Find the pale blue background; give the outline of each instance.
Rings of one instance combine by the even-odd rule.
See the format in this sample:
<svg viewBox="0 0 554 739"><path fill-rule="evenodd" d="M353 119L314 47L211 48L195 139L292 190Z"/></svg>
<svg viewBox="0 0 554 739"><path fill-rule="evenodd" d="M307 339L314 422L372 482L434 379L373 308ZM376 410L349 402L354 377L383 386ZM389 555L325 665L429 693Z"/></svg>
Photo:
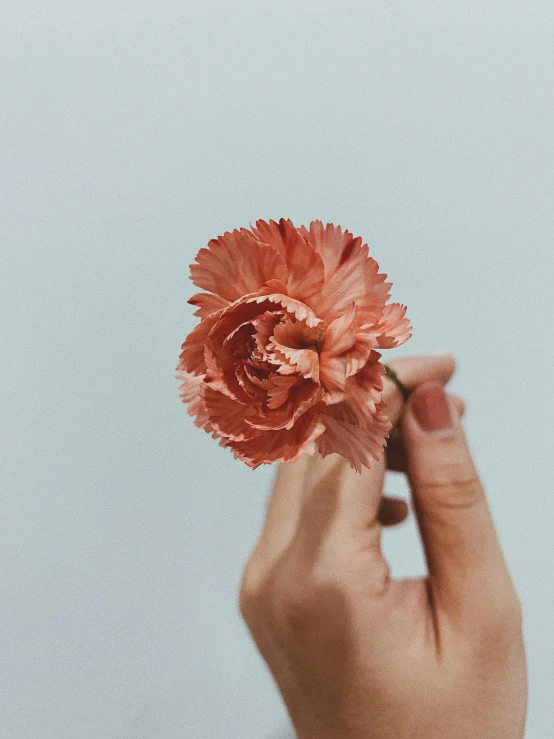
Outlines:
<svg viewBox="0 0 554 739"><path fill-rule="evenodd" d="M552 466L552 314L554 155L554 10L551 2L407 2L246 2L24 0L3 4L0 20L1 182L1 465L0 736L4 739L260 739L286 731L287 719L280 697L240 618L236 601L242 568L259 532L274 468L249 469L192 424L180 402L174 372L181 343L196 321L185 301L193 293L187 266L210 238L261 217L335 221L362 235L394 285L392 299L408 304L414 337L391 357L449 348L460 363L451 387L468 401L466 428L488 493L504 549L524 604L530 675L529 739L552 739L554 560ZM387 535L384 543L395 574L419 574L425 569L412 521ZM404 479L392 474L386 489L406 495Z"/></svg>

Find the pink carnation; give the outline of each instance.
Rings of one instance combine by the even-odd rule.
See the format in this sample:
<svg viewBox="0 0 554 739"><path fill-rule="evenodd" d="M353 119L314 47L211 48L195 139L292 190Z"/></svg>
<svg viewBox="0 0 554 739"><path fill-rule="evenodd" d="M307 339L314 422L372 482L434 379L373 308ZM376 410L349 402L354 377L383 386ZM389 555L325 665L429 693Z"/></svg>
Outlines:
<svg viewBox="0 0 554 739"><path fill-rule="evenodd" d="M391 425L384 412L386 405L381 397L385 370L378 350L401 346L411 335L405 306L395 303L386 305L391 286L361 239L335 225L313 221L308 229L295 227L289 219L276 222L257 221L255 227L225 233L200 250L191 269L191 279L202 291L189 299L201 321L184 341L177 370L181 396L197 426L209 432L251 468L278 461L293 462L303 454L342 454L358 472L381 459Z"/></svg>

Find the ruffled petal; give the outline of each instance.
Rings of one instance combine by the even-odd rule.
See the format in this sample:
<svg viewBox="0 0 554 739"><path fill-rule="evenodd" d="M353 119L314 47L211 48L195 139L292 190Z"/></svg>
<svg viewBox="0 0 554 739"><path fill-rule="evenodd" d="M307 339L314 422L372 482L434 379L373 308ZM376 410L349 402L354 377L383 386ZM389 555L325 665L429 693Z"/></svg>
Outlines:
<svg viewBox="0 0 554 739"><path fill-rule="evenodd" d="M377 408L382 401L383 379L385 372L384 365L378 361L382 354L373 350L366 365L355 375L347 379L345 389L345 397L344 401L352 410L352 416L357 424L366 428L371 428Z"/></svg>
<svg viewBox="0 0 554 739"><path fill-rule="evenodd" d="M205 375L194 375L183 370L178 370L176 374L176 378L181 381L179 390L183 403L188 404L187 413L195 419L194 423L198 427L205 430L210 433L214 431L203 404L203 394L205 387L203 381Z"/></svg>
<svg viewBox="0 0 554 739"><path fill-rule="evenodd" d="M270 409L277 409L287 401L289 396L289 392L292 387L301 383L302 379L295 375L288 375L283 376L279 375L275 375L268 381L269 385L267 392L267 407Z"/></svg>
<svg viewBox="0 0 554 739"><path fill-rule="evenodd" d="M203 319L209 315L226 307L230 304L229 301L219 296L208 293L195 293L187 302L194 306L198 306L198 308L193 315L198 316Z"/></svg>
<svg viewBox="0 0 554 739"><path fill-rule="evenodd" d="M225 309L217 319L217 324L207 339L204 351L206 370L206 383L216 390L244 403L248 403L248 396L238 382L235 373L235 359L230 341L226 343L227 338L241 327L268 312L286 313L313 326L320 324L320 319L303 303L282 294L260 296L255 294L246 296ZM205 321L211 320L210 316Z"/></svg>
<svg viewBox="0 0 554 739"><path fill-rule="evenodd" d="M313 410L302 415L290 430L284 429L265 433L260 437L250 441L222 443L222 445L229 446L233 449L235 458L239 458L254 470L261 465L279 461L284 462L294 462L303 454L313 455L316 450L316 440L325 432L325 426L320 419L320 414L315 406Z"/></svg>
<svg viewBox="0 0 554 739"><path fill-rule="evenodd" d="M304 321L309 327L317 326L322 323L322 319L318 317L312 309L301 301L292 298L287 295L281 294L270 294L266 295L248 298L247 302L254 301L262 304L264 300L282 307L290 314L300 321Z"/></svg>
<svg viewBox="0 0 554 739"><path fill-rule="evenodd" d="M377 345L377 334L360 329L358 316L359 312L356 303L351 302L345 313L331 322L326 331L320 346L320 361L324 368L322 384L337 391L343 391L343 370L345 380L359 371L367 362L371 352Z"/></svg>
<svg viewBox="0 0 554 739"><path fill-rule="evenodd" d="M338 453L345 457L357 472L361 472L364 466L370 469L374 464L382 459L387 438L392 425L383 411L385 404L378 404L371 428L362 428L357 424L351 422L350 408L341 408L342 404L327 407L321 415L321 419L325 426L325 433L318 437L317 443L318 451L323 457L331 453Z"/></svg>
<svg viewBox="0 0 554 739"><path fill-rule="evenodd" d="M324 391L312 382L305 382L297 386L292 386L289 390L287 401L275 410L270 409L266 411L260 412L257 416L248 418L245 422L259 429L266 430L291 429L297 419L312 407L323 400Z"/></svg>
<svg viewBox="0 0 554 739"><path fill-rule="evenodd" d="M236 370L241 361L234 356L233 349L229 342L218 344L210 337L205 348L206 373L204 382L213 390L223 394L234 400L244 404L253 403L253 398L245 389L237 376Z"/></svg>
<svg viewBox="0 0 554 739"><path fill-rule="evenodd" d="M318 341L321 331L316 327L311 328L302 322L286 320L275 326L269 345L274 349L273 353L269 352L269 357L281 361L285 360L289 365L293 366L298 373L307 379L313 379L315 383L319 382L319 356L317 348Z"/></svg>
<svg viewBox="0 0 554 739"><path fill-rule="evenodd" d="M285 259L288 271L286 282L288 295L301 300L305 300L320 291L324 278L324 268L322 260L315 247L302 236L290 220L280 219L279 224L272 220L268 223L262 220L257 221L252 231L260 241L270 245ZM277 275L273 275L278 279L283 279Z"/></svg>
<svg viewBox="0 0 554 739"><path fill-rule="evenodd" d="M265 392L268 393L272 386L272 380L268 377L260 377L257 368L253 367L246 363L243 365L244 373L252 383L256 385Z"/></svg>
<svg viewBox="0 0 554 739"><path fill-rule="evenodd" d="M368 256L368 246L355 242L341 257L334 271L326 277L320 292L310 298L307 302L314 312L328 323L345 313L350 303L354 301L358 307L360 325L377 323L380 319L385 305L390 296L389 289L393 284L385 282L386 274L380 274L377 262Z"/></svg>
<svg viewBox="0 0 554 739"><path fill-rule="evenodd" d="M405 316L407 307L394 302L393 304L385 306L382 317L377 326L373 329L378 335L378 346L381 348L393 348L401 345L411 337L411 330L410 321Z"/></svg>
<svg viewBox="0 0 554 739"><path fill-rule="evenodd" d="M370 333L365 333L361 331L356 334L356 339L354 345L346 352L344 356L346 360L346 377L349 378L359 372L367 363L372 351L377 345L377 335Z"/></svg>
<svg viewBox="0 0 554 739"><path fill-rule="evenodd" d="M329 354L320 355L319 380L327 395L327 403L338 403L345 397L347 360L344 356L335 357Z"/></svg>
<svg viewBox="0 0 554 739"><path fill-rule="evenodd" d="M256 292L261 295L278 293L279 294L287 294L287 287L286 283L276 279L271 279L266 282L263 287Z"/></svg>
<svg viewBox="0 0 554 739"><path fill-rule="evenodd" d="M319 382L319 355L315 349L292 349L288 347L279 348L274 354L275 360L283 361L283 358L294 372L298 373L306 379L313 379L315 382ZM279 371L284 373L283 367Z"/></svg>
<svg viewBox="0 0 554 739"><path fill-rule="evenodd" d="M232 302L247 294L257 292L268 280L275 279L287 283L287 265L283 256L275 249L267 243L261 243L248 231L243 229L230 232L208 242L208 248L201 248L196 257L196 264L190 264L191 280L199 287Z"/></svg>
<svg viewBox="0 0 554 739"><path fill-rule="evenodd" d="M235 310L243 310L254 315L268 311L275 312L282 310L294 317L299 321L305 321L308 326L318 326L323 320L317 316L312 309L300 300L297 300L281 293L272 293L265 295L255 293L251 295L245 295L241 300L234 303L225 310L225 315L232 315ZM241 308L241 306L251 306L249 309Z"/></svg>
<svg viewBox="0 0 554 739"><path fill-rule="evenodd" d="M204 354L205 347L210 333L220 317L223 311L219 310L208 316L197 325L189 334L182 345L179 364L177 369L186 371L195 374L201 374L206 372L206 364Z"/></svg>
<svg viewBox="0 0 554 739"><path fill-rule="evenodd" d="M257 350L262 360L270 361L268 345L275 328L285 317L285 312L270 312L266 311L258 318L253 320L252 322L256 329L254 336Z"/></svg>
<svg viewBox="0 0 554 739"><path fill-rule="evenodd" d="M261 432L246 423L247 418L256 414L255 409L250 406L242 404L214 390L208 386L204 390L203 402L209 421L218 434L234 441L252 440L260 436Z"/></svg>
<svg viewBox="0 0 554 739"><path fill-rule="evenodd" d="M304 321L310 327L316 326L321 323L321 319L305 304L284 294L272 294L264 295L255 294L246 296L232 304L222 312L217 329L212 337L214 342L222 344L225 337L242 324L257 318L260 322L266 313L287 313L300 321ZM278 315L280 320L283 315Z"/></svg>
<svg viewBox="0 0 554 739"><path fill-rule="evenodd" d="M329 223L324 226L321 221L316 220L311 222L308 229L303 226L298 229L299 233L310 243L316 248L322 259L324 266L325 277L329 276L337 267L341 259L344 259L348 252L362 245L362 237L355 237L348 231L343 231L341 227Z"/></svg>
<svg viewBox="0 0 554 739"><path fill-rule="evenodd" d="M342 354L352 347L356 340L356 335L359 327L358 320L358 308L355 302L350 302L343 314L331 322L327 328L320 346L320 350L321 354L328 354L331 356L338 356Z"/></svg>
<svg viewBox="0 0 554 739"><path fill-rule="evenodd" d="M262 380L253 373L253 368L249 368L248 363L241 363L236 366L235 371L235 375L239 384L251 399L252 404L257 407L263 403L267 395L267 391L263 386L269 387L270 383L268 379Z"/></svg>

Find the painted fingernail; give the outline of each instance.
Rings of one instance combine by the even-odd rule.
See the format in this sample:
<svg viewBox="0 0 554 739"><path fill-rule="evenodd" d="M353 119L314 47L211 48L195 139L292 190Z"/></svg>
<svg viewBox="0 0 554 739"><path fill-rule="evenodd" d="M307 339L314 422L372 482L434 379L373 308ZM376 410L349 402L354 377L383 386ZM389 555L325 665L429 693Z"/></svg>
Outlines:
<svg viewBox="0 0 554 739"><path fill-rule="evenodd" d="M413 406L415 418L420 426L424 431L433 433L440 432L452 433L454 425L451 415L447 397L443 387L439 384L434 384L417 389L413 396Z"/></svg>

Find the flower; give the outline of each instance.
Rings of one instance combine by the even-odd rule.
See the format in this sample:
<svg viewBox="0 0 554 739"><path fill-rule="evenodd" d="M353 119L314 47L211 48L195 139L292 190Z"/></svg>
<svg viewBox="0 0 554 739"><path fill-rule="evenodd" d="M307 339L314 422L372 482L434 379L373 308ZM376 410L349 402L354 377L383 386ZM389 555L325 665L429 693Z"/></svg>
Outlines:
<svg viewBox="0 0 554 739"><path fill-rule="evenodd" d="M384 368L378 350L401 346L411 335L405 306L395 303L387 305L391 285L360 239L340 227L314 220L309 227L296 228L290 220L258 221L253 227L225 233L200 250L191 266L191 281L204 291L189 298L201 320L183 343L176 376L181 382L180 395L196 425L210 434L252 468L278 461L293 462L303 455L341 453L358 472L381 459L391 425L383 410L387 407L382 398Z"/></svg>

